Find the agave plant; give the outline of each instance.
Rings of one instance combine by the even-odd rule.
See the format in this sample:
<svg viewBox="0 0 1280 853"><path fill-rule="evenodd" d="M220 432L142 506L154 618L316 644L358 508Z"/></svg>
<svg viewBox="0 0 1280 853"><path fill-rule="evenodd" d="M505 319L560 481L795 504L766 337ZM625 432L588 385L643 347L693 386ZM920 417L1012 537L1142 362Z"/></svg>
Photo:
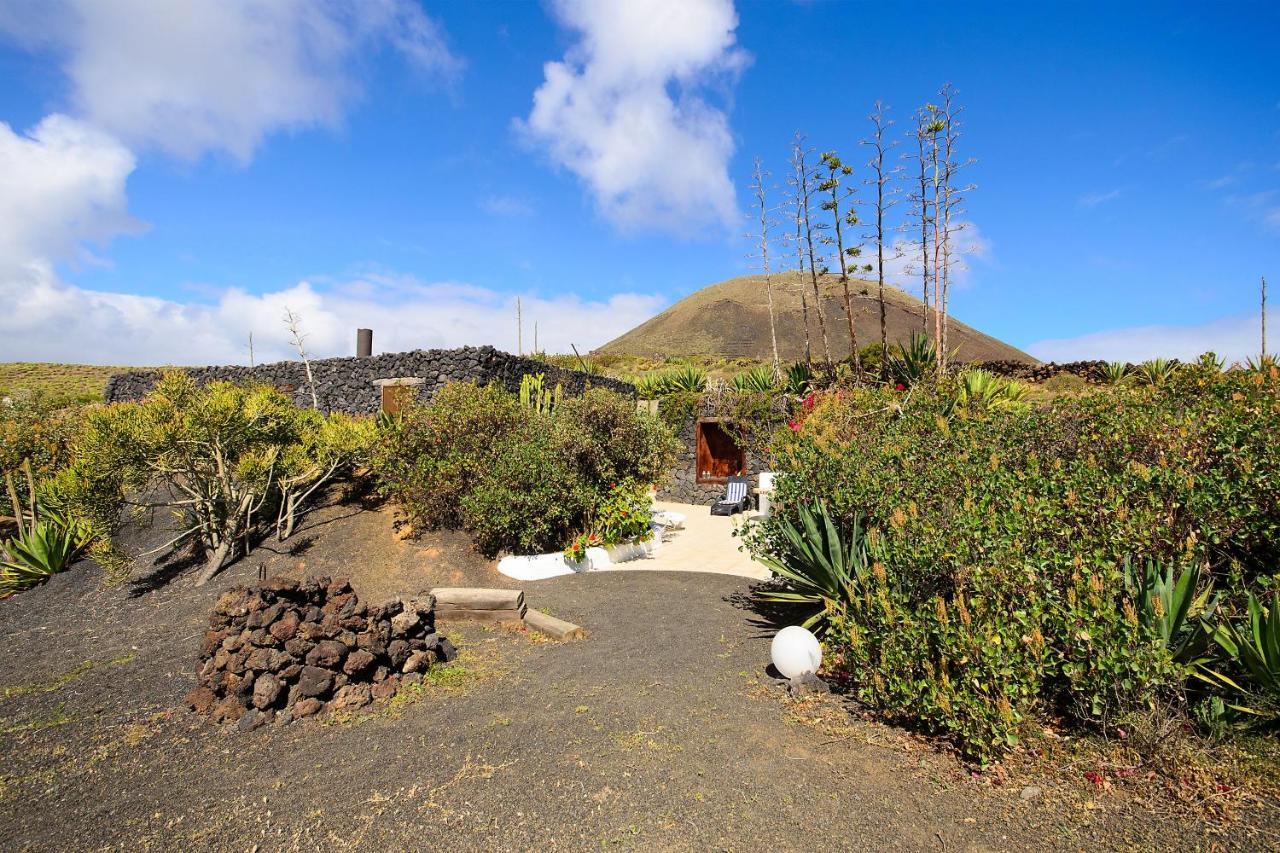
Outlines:
<svg viewBox="0 0 1280 853"><path fill-rule="evenodd" d="M1127 363L1119 361L1113 361L1105 364L1102 370L1102 377L1105 384L1112 385L1118 385L1124 382L1132 374Z"/></svg>
<svg viewBox="0 0 1280 853"><path fill-rule="evenodd" d="M1020 383L1004 379L984 370L969 370L960 377L960 384L951 406L965 407L972 405L989 408L1006 408L1015 406L1022 401L1026 393L1026 387Z"/></svg>
<svg viewBox="0 0 1280 853"><path fill-rule="evenodd" d="M706 371L690 365L681 365L665 371L662 378L666 384L669 393L700 393L706 390L707 382L707 376Z"/></svg>
<svg viewBox="0 0 1280 853"><path fill-rule="evenodd" d="M1178 372L1179 366L1177 362L1162 358L1157 358L1141 363L1137 369L1137 375L1142 383L1152 386L1161 386Z"/></svg>
<svg viewBox="0 0 1280 853"><path fill-rule="evenodd" d="M89 537L87 526L79 522L71 522L59 516L50 516L36 521L19 536L10 539L4 543L5 560L0 561L0 596L7 596L41 583L70 566L88 543Z"/></svg>
<svg viewBox="0 0 1280 853"><path fill-rule="evenodd" d="M900 344L896 346L897 352L890 354L887 363L887 371L890 381L907 386L913 385L934 371L937 363L937 347L927 336L919 332L914 332L908 345L904 346Z"/></svg>
<svg viewBox="0 0 1280 853"><path fill-rule="evenodd" d="M1226 366L1226 361L1222 358L1212 351L1206 351L1199 356L1196 363L1202 368L1217 372L1222 372Z"/></svg>
<svg viewBox="0 0 1280 853"><path fill-rule="evenodd" d="M1200 590L1201 571L1198 565L1187 566L1175 577L1175 568L1172 564L1165 566L1149 559L1139 576L1127 560L1125 566L1125 584L1135 603L1140 624L1162 640L1177 663L1201 666L1207 662L1206 654L1210 646L1210 632L1206 625L1207 620L1211 619L1218 605L1218 597L1212 597L1212 582Z"/></svg>
<svg viewBox="0 0 1280 853"><path fill-rule="evenodd" d="M1274 355L1269 354L1265 354L1257 357L1247 357L1245 366L1248 371L1258 373L1271 373L1280 368L1280 363Z"/></svg>
<svg viewBox="0 0 1280 853"><path fill-rule="evenodd" d="M778 389L778 385L771 367L761 366L736 375L732 381L732 388L739 393L771 393Z"/></svg>
<svg viewBox="0 0 1280 853"><path fill-rule="evenodd" d="M757 557L783 581L783 588L762 590L757 594L762 601L800 606L814 610L801 624L807 628L824 629L826 618L836 603L847 599L866 582L869 573L870 557L861 518L856 516L848 531L842 531L823 503L798 505L795 519L779 517L777 530L781 537L781 548L776 552Z"/></svg>
<svg viewBox="0 0 1280 853"><path fill-rule="evenodd" d="M1270 608L1264 606L1253 593L1248 594L1247 617L1242 624L1229 621L1219 625L1212 633L1213 639L1228 659L1236 663L1248 682L1245 687L1221 672L1210 672L1207 679L1242 694L1259 694L1270 706L1280 705L1280 591L1273 591ZM1231 704L1232 708L1238 711L1274 719L1276 715L1243 705Z"/></svg>
<svg viewBox="0 0 1280 853"><path fill-rule="evenodd" d="M575 369L590 376L597 376L602 375L603 370L597 362L590 358L578 358Z"/></svg>
<svg viewBox="0 0 1280 853"><path fill-rule="evenodd" d="M796 362L787 369L783 384L783 389L786 393L796 396L805 396L812 390L815 376L811 366L804 362Z"/></svg>
<svg viewBox="0 0 1280 853"><path fill-rule="evenodd" d="M643 400L654 400L667 393L667 384L664 376L660 373L649 372L641 375L631 380L637 392L638 397Z"/></svg>

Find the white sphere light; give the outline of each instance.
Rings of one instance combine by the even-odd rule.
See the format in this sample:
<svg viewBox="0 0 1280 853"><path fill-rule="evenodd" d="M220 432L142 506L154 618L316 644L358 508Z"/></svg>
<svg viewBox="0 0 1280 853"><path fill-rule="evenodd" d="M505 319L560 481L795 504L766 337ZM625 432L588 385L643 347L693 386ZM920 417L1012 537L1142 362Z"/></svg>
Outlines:
<svg viewBox="0 0 1280 853"><path fill-rule="evenodd" d="M789 679L799 678L806 674L816 673L821 664L822 658L821 646L813 633L801 626L788 626L779 631L771 642L771 657L774 667L785 677Z"/></svg>

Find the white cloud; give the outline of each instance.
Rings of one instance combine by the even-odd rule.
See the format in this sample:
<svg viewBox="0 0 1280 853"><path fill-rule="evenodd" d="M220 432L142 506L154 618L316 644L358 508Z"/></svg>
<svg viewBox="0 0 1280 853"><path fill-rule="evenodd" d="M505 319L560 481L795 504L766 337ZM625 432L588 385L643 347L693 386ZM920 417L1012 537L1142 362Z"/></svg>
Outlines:
<svg viewBox="0 0 1280 853"><path fill-rule="evenodd" d="M973 266L994 263L993 243L972 220L952 223L956 230L952 237L952 263L950 287L964 291L973 285ZM885 280L918 297L921 289L920 272L923 262L921 258L920 241L898 235L885 245ZM861 271L857 273L859 277L873 277L876 258L874 242L868 241L862 244L862 256L856 260L859 268L869 263L874 267L870 273Z"/></svg>
<svg viewBox="0 0 1280 853"><path fill-rule="evenodd" d="M356 327L374 328L376 351L390 352L421 348L490 344L513 352L516 348L515 295L454 283L424 283L410 277L373 275L326 287L304 282L263 295L228 289L209 303L187 303L130 294L87 290L60 281L46 263L27 264L19 277L0 278L0 301L8 309L0 314L0 360L30 360L116 364L183 364L246 363L248 334L252 333L258 362L294 358L282 319L286 306L301 316L309 353L315 357L352 354ZM549 351L568 351L571 342L584 352L626 331L659 310L665 300L655 295L620 294L601 300L584 300L570 294L549 298L523 295L524 347L532 349L534 321L538 323L539 346Z"/></svg>
<svg viewBox="0 0 1280 853"><path fill-rule="evenodd" d="M193 159L208 151L224 151L246 162L267 133L280 129L336 125L360 90L356 65L383 45L390 45L421 70L448 77L462 65L450 51L437 24L412 0L184 0L180 4L141 0L51 0L45 3L0 2L0 30L31 46L51 45L64 54L76 114L136 147L154 146L179 157Z"/></svg>
<svg viewBox="0 0 1280 853"><path fill-rule="evenodd" d="M580 37L562 61L547 63L529 117L516 125L529 140L546 150L553 161L583 179L605 218L624 229L653 227L683 233L696 227L736 228L738 219L734 187L727 170L735 145L726 115L700 95L710 81L733 79L749 59L735 44L737 17L731 0L659 0L642 4L625 0L557 0L552 5L557 20Z"/></svg>
<svg viewBox="0 0 1280 853"><path fill-rule="evenodd" d="M1114 200L1120 197L1122 192L1119 188L1108 191L1088 193L1080 198L1078 202L1080 206L1090 208L1098 206Z"/></svg>
<svg viewBox="0 0 1280 853"><path fill-rule="evenodd" d="M282 317L287 306L302 315L310 350L317 356L350 354L356 326L373 327L380 351L487 343L513 350L516 344L514 296L462 283L425 283L413 277L378 273L316 285L304 282L259 296L239 290L214 291L212 300L185 302L125 293L88 290L60 279L56 264L86 259L86 243L100 243L142 227L128 212L125 186L136 160L120 142L76 120L55 113L23 136L0 122L0 360L39 360L120 364L201 364L245 361L248 333L253 332L258 360L291 358ZM539 324L539 343L551 350L567 350L570 342L585 350L614 337L657 312L664 301L655 295L622 294L594 302L569 295L550 298L522 294L526 346L532 346L534 320Z"/></svg>
<svg viewBox="0 0 1280 853"><path fill-rule="evenodd" d="M24 135L16 134L10 126L0 121L0 277L36 259L74 260L82 255L84 242L104 243L116 234L140 231L141 225L128 214L125 184L136 163L132 153L115 139L67 116L53 113Z"/></svg>
<svg viewBox="0 0 1280 853"><path fill-rule="evenodd" d="M1240 361L1260 351L1260 313L1253 313L1223 317L1195 325L1153 325L1102 331L1073 338L1041 341L1027 348L1028 352L1042 360L1059 362L1088 359L1118 360L1136 363L1158 357L1192 360L1202 353L1212 351L1229 361ZM1268 309L1268 326L1272 329L1279 328L1280 316Z"/></svg>

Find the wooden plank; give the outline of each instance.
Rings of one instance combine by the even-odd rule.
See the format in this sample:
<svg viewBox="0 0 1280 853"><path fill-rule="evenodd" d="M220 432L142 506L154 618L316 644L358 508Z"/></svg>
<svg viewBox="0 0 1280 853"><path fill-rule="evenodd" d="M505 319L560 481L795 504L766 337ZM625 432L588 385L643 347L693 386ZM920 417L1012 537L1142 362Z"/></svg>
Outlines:
<svg viewBox="0 0 1280 853"><path fill-rule="evenodd" d="M435 616L437 623L464 621L473 621L489 623L521 623L525 615L523 611L512 609L452 609L444 611L437 610Z"/></svg>
<svg viewBox="0 0 1280 853"><path fill-rule="evenodd" d="M436 599L436 611L441 612L454 609L475 610L524 610L524 594L522 590L474 588L437 588L431 591Z"/></svg>
<svg viewBox="0 0 1280 853"><path fill-rule="evenodd" d="M526 614L524 620L527 626L557 640L565 640L578 639L586 636L583 628L535 609L529 609Z"/></svg>

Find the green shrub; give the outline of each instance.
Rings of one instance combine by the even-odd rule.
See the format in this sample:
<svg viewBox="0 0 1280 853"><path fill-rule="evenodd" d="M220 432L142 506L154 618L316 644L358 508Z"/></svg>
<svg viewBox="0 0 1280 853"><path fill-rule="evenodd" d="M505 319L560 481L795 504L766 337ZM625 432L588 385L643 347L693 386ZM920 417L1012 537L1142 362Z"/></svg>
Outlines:
<svg viewBox="0 0 1280 853"><path fill-rule="evenodd" d="M41 394L26 394L13 401L11 405L0 406L0 478L11 481L20 503L27 506L31 499L28 488L27 468L36 482L44 480L67 466L71 458L72 446L82 421L82 408L57 405ZM0 488L7 488L7 484L0 484Z"/></svg>
<svg viewBox="0 0 1280 853"><path fill-rule="evenodd" d="M1038 385L1042 390L1058 393L1076 393L1084 391L1090 387L1090 383L1082 377L1076 374L1064 371L1056 374Z"/></svg>
<svg viewBox="0 0 1280 853"><path fill-rule="evenodd" d="M216 382L202 387L184 373L171 372L141 401L89 409L75 446L73 463L49 482L49 489L63 507L89 525L95 536L106 539L117 529L127 502L138 508L171 508L180 520L180 532L170 544L195 543L207 560L196 584L204 583L225 565L250 549L253 535L274 517L281 536L287 535L307 500L320 485L343 473L363 457L372 434L372 422L296 408L287 397L270 387Z"/></svg>
<svg viewBox="0 0 1280 853"><path fill-rule="evenodd" d="M663 476L673 461L676 443L669 429L655 417L637 411L634 400L602 389L588 389L581 397L560 399L551 411L524 406L500 387L450 382L427 405L412 407L383 432L373 463L384 493L398 501L418 524L427 529L446 528L470 531L480 552L492 556L504 551L524 553L561 550L578 534L591 532L597 509L607 505L613 486L633 482L648 485Z"/></svg>
<svg viewBox="0 0 1280 853"><path fill-rule="evenodd" d="M991 759L1025 718L1050 711L1089 726L1103 726L1179 694L1186 673L1155 623L1143 620L1123 568L1130 559L1206 566L1205 581L1236 577L1243 586L1261 582L1277 561L1280 526L1280 376L1239 371L1224 374L1192 365L1172 372L1159 385L1119 386L1056 399L1039 407L955 407L956 382L925 380L913 395L871 389L823 396L793 430L780 430L773 441L780 471L774 526L784 524L798 506L822 500L844 524L861 514L880 549L884 579L872 596L855 599L838 621L836 654L865 700L897 718L952 735L974 758ZM1243 599L1242 587L1219 586L1227 598Z"/></svg>

